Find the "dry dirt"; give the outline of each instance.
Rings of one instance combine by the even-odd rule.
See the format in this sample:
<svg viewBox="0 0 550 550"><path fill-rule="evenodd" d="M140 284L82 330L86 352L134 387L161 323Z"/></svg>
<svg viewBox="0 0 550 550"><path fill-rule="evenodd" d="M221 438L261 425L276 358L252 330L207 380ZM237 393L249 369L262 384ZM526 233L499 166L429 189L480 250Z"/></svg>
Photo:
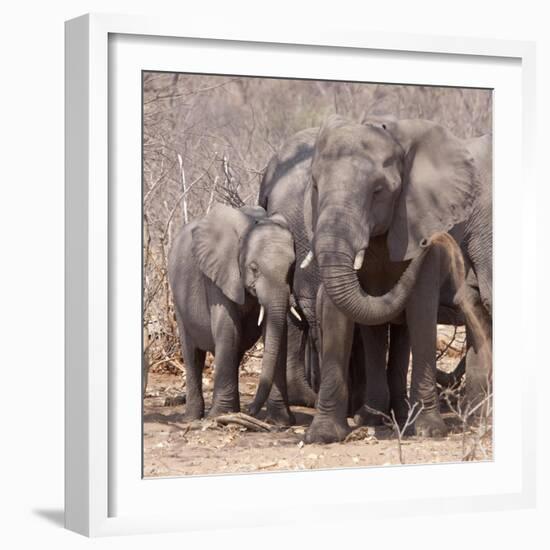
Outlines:
<svg viewBox="0 0 550 550"><path fill-rule="evenodd" d="M152 477L297 470L393 465L400 463L398 440L389 427L360 428L346 442L327 445L304 445L302 441L307 427L311 421L314 409L293 407L298 425L275 432L255 432L237 425L221 426L209 419L188 423L183 422L184 405L165 406L166 397L178 395L182 390L182 375L163 373L150 373L147 396L144 401L144 477ZM456 415L448 411L443 415L451 430L448 436L440 439L408 437L402 441L402 463L407 464L453 462L462 461L467 453L474 447L475 433L469 430L464 438L462 426ZM241 405L246 405L252 398L256 388L259 360L251 360L241 370L240 381ZM492 460L492 442L489 434L483 438L481 446L477 446L473 458L477 460ZM207 410L212 398L212 367L205 369L203 381ZM439 362L447 370L453 368L458 359L451 354ZM444 344L449 335L440 336Z"/></svg>

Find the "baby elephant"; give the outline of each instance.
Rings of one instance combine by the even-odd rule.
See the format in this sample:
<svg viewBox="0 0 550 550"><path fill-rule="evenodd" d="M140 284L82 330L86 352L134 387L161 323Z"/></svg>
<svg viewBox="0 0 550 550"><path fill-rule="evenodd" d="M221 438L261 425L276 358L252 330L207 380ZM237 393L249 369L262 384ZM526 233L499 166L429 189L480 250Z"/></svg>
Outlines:
<svg viewBox="0 0 550 550"><path fill-rule="evenodd" d="M254 345L262 333L262 324L265 315L264 331L265 345L260 381L254 401L250 407L251 414L256 414L264 404L271 390L279 410L271 411L273 417L292 419L287 403L285 378L287 319L295 257L293 238L283 217L277 213L269 217L261 207L245 207L238 209L218 204L203 219L187 224L178 235L170 252L168 263L168 276L174 298L175 308L186 371L186 416L189 420L201 418L204 414L204 401L202 387L202 373L206 352L210 351L215 355L214 394L209 416L239 411L238 368L245 351Z"/></svg>

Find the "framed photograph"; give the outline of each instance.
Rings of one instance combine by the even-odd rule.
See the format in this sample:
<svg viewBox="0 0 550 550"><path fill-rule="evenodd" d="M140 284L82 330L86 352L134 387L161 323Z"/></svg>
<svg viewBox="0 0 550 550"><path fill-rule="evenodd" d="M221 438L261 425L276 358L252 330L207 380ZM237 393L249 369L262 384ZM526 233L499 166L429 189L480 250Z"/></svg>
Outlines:
<svg viewBox="0 0 550 550"><path fill-rule="evenodd" d="M308 29L296 36L291 30L234 32L224 28L186 28L169 20L128 16L88 15L66 22L66 528L91 536L261 525L296 521L359 520L364 517L518 508L535 505L534 352L526 344L535 302L526 269L535 253L527 235L535 223L536 182L531 179L534 111L534 44L522 42ZM310 495L306 509L294 495Z"/></svg>

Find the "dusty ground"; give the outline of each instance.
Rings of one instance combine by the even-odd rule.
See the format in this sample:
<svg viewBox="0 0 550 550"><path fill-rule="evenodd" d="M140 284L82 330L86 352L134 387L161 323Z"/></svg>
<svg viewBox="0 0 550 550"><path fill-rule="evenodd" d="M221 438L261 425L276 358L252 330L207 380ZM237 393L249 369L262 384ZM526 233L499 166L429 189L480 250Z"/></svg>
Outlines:
<svg viewBox="0 0 550 550"><path fill-rule="evenodd" d="M179 394L182 389L182 376L165 373L150 373L148 391L144 404L144 477L154 477L264 471L317 469L399 464L399 444L391 429L386 427L358 429L346 442L327 445L304 445L302 441L306 429L311 421L314 409L293 407L297 422L296 426L276 432L255 432L237 425L222 426L209 419L187 424L181 419L186 405L165 406L165 398ZM464 435L461 424L454 413L448 411L443 415L451 430L450 435L441 439L410 437L404 439L401 446L402 462L407 464L452 462L461 461L470 452L469 459L482 460L492 459L492 444L489 432L471 454L478 432L470 430ZM251 401L256 388L259 360L251 360L241 371L240 386L242 406ZM203 379L207 410L212 398L212 368L206 368ZM446 369L452 369L458 360L452 353L439 362ZM448 335L442 334L443 344Z"/></svg>

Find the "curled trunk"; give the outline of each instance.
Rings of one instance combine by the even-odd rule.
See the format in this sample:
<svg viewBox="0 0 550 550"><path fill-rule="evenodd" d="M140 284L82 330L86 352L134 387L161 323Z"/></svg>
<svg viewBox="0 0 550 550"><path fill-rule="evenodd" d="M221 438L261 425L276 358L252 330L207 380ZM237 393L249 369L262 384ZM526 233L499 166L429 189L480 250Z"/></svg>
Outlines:
<svg viewBox="0 0 550 550"><path fill-rule="evenodd" d="M395 286L383 296L371 296L364 291L360 284L357 273L354 268L356 253L346 241L342 240L335 247L333 238L330 243L332 251L326 252L328 248L320 238L316 244L316 257L318 261L325 290L334 304L351 319L355 322L367 325L377 325L389 322L403 310L415 284L424 259L429 247L425 247L419 255L411 261Z"/></svg>

